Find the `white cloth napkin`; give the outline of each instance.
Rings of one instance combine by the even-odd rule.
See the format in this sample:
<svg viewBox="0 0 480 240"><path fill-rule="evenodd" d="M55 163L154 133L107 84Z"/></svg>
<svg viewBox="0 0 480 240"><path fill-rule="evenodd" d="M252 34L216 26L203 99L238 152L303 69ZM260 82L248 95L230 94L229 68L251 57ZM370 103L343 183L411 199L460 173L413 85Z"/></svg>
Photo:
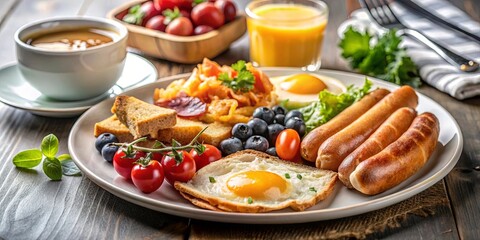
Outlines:
<svg viewBox="0 0 480 240"><path fill-rule="evenodd" d="M419 68L421 78L430 85L460 100L480 95L480 69L472 73L466 73L449 64L432 50L418 42L408 38L404 38L402 45L407 48L407 52ZM453 51L458 53L463 56L471 58L480 63L480 43L447 28L444 28L422 17L416 15L399 5L392 2L391 7L403 24L422 33L437 42L443 43ZM480 23L473 20L466 14L448 2L443 0L414 0L419 4L431 12L445 19L474 34L480 32ZM370 19L367 10L360 9L352 13L351 18L342 24L339 29L339 35L343 38L343 32L351 25L360 30L367 30L372 33L380 33L383 31Z"/></svg>

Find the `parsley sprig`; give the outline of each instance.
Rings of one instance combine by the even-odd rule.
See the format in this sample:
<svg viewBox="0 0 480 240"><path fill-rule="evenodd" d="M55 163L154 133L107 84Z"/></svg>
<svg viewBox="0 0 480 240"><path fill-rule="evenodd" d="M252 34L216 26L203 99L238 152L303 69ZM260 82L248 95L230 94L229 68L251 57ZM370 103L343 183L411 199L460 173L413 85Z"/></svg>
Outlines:
<svg viewBox="0 0 480 240"><path fill-rule="evenodd" d="M240 60L236 63L232 64L232 68L237 72L237 76L233 78L227 73L225 72L220 74L218 78L222 83L224 85L228 87L237 92L239 91L244 92L252 91L255 80L253 74L249 71L248 71L246 66L246 62L242 60Z"/></svg>
<svg viewBox="0 0 480 240"><path fill-rule="evenodd" d="M367 32L363 33L356 30L350 26L344 34L344 38L340 42L339 46L342 50L342 56L350 61L351 67L360 71L358 72L368 75L375 76L390 82L400 85L406 84L415 87L421 86L421 83L417 67L409 56L407 56L405 48L399 46L402 40L401 36L398 36L395 30L390 30L383 35L378 37L376 44L371 44L371 39L374 37Z"/></svg>

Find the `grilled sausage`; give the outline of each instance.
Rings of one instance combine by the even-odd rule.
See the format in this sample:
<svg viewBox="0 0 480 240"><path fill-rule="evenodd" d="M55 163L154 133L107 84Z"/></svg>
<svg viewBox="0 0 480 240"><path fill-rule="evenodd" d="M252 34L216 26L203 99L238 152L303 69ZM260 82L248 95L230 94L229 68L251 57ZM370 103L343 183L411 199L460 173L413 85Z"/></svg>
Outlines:
<svg viewBox="0 0 480 240"><path fill-rule="evenodd" d="M377 89L365 96L359 101L345 109L332 119L326 123L316 128L307 134L303 139L301 143L301 154L303 158L314 163L317 157L317 153L320 146L325 140L345 127L354 121L388 94L391 92L385 89Z"/></svg>
<svg viewBox="0 0 480 240"><path fill-rule="evenodd" d="M438 119L431 113L423 113L416 117L410 127L401 137L379 153L360 163L350 176L350 181L354 188L363 193L369 195L377 194L385 191L399 184L417 172L426 163L436 146L440 129Z"/></svg>
<svg viewBox="0 0 480 240"><path fill-rule="evenodd" d="M407 86L403 86L388 95L375 105L369 110L352 123L323 142L318 151L318 155L316 161L316 166L319 168L337 171L339 166L344 159L370 136L393 112L402 107L408 107L415 108L418 103L418 98L413 88Z"/></svg>
<svg viewBox="0 0 480 240"><path fill-rule="evenodd" d="M349 188L353 188L349 180L350 175L355 169L359 163L372 156L378 153L400 137L408 129L416 115L416 111L411 108L405 107L399 109L392 114L367 140L345 158L340 165L338 169L339 179Z"/></svg>

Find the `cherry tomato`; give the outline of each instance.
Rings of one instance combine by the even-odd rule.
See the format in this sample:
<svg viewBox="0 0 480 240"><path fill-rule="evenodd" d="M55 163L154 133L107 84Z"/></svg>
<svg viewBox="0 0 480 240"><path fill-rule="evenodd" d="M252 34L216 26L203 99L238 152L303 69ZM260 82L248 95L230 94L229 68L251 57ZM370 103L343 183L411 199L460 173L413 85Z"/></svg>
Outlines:
<svg viewBox="0 0 480 240"><path fill-rule="evenodd" d="M286 129L282 131L278 135L275 146L276 147L277 155L282 159L291 161L295 159L295 156L299 153L300 147L300 137L298 133L294 130L292 129Z"/></svg>
<svg viewBox="0 0 480 240"><path fill-rule="evenodd" d="M190 12L186 10L182 10L184 9L180 10L180 13L182 17L186 17L186 18L190 19Z"/></svg>
<svg viewBox="0 0 480 240"><path fill-rule="evenodd" d="M215 29L218 28L223 25L225 21L225 17L223 13L217 8L216 8L214 3L208 2L204 2L197 5L192 9L191 16L193 23L197 26L201 25L205 25L210 26Z"/></svg>
<svg viewBox="0 0 480 240"><path fill-rule="evenodd" d="M114 168L118 174L127 179L131 179L131 171L135 164L134 163L139 159L146 156L145 152L139 151L135 151L130 154L128 157L124 151L123 152L124 148L119 148L119 149L115 154L113 158L113 164Z"/></svg>
<svg viewBox="0 0 480 240"><path fill-rule="evenodd" d="M140 8L140 11L143 13L142 26L145 26L148 21L155 16L160 15L161 15L161 12L157 10L154 6L153 2L149 1L143 3Z"/></svg>
<svg viewBox="0 0 480 240"><path fill-rule="evenodd" d="M228 0L219 0L214 3L215 7L216 7L224 14L225 18L225 22L229 22L234 20L235 19L237 10L234 3L232 1Z"/></svg>
<svg viewBox="0 0 480 240"><path fill-rule="evenodd" d="M191 22L188 18L184 17L179 17L170 22L166 28L165 32L170 34L182 36L188 36L192 35L193 31L193 26Z"/></svg>
<svg viewBox="0 0 480 240"><path fill-rule="evenodd" d="M172 9L172 10L176 7L180 8L178 9L183 9L189 11L192 9L193 1L194 0L154 0L153 2L155 7L158 11L162 12L167 9Z"/></svg>
<svg viewBox="0 0 480 240"><path fill-rule="evenodd" d="M141 191L145 193L150 193L156 191L162 184L164 180L164 172L163 167L158 161L152 160L146 165L135 164L131 172L131 178L134 185Z"/></svg>
<svg viewBox="0 0 480 240"><path fill-rule="evenodd" d="M207 144L204 144L205 148L205 150L202 154L198 154L196 150L194 149L190 150L190 155L194 158L196 166L197 171L204 167L212 162L219 160L222 156L221 151L217 148L215 146Z"/></svg>
<svg viewBox="0 0 480 240"><path fill-rule="evenodd" d="M215 30L211 27L206 25L202 25L195 27L194 31L194 35L199 35L204 34L213 30Z"/></svg>
<svg viewBox="0 0 480 240"><path fill-rule="evenodd" d="M165 18L165 16L160 15L152 17L146 24L145 27L151 29L160 31L165 32L167 25L164 24Z"/></svg>
<svg viewBox="0 0 480 240"><path fill-rule="evenodd" d="M165 177L168 183L170 183L173 187L174 181L186 182L190 180L194 176L196 169L195 161L189 153L185 151L178 152L181 154L183 159L181 161L177 161L174 157L167 155L162 159L161 163L164 168Z"/></svg>

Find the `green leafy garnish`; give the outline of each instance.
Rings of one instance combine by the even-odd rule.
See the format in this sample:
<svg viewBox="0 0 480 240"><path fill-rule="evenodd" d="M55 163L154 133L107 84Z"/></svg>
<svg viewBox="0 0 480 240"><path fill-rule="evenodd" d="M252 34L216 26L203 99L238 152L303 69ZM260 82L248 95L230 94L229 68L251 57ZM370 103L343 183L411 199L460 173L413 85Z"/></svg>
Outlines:
<svg viewBox="0 0 480 240"><path fill-rule="evenodd" d="M396 30L390 30L386 33L378 38L375 45L370 44L372 37L368 32L362 33L350 26L344 34L344 38L340 41L339 46L342 50L342 56L350 61L351 68L357 69L362 73L368 75L375 76L388 81L400 85L409 85L413 87L419 87L421 84L417 67L409 56L407 56L405 48L399 48L402 38L396 34Z"/></svg>
<svg viewBox="0 0 480 240"><path fill-rule="evenodd" d="M303 178L302 175L298 174L297 173L297 178L300 180Z"/></svg>
<svg viewBox="0 0 480 240"><path fill-rule="evenodd" d="M240 59L237 63L233 64L232 63L232 68L237 72L237 76L233 78L227 73L225 72L220 74L218 78L218 80L222 81L222 84L230 88L235 91L247 92L253 89L254 83L255 83L255 79L253 75L250 71L248 71L246 66L246 62Z"/></svg>
<svg viewBox="0 0 480 240"><path fill-rule="evenodd" d="M62 176L62 166L60 162L57 158L45 158L43 162L43 170L46 175L52 180L56 181L61 180Z"/></svg>
<svg viewBox="0 0 480 240"><path fill-rule="evenodd" d="M210 183L216 183L216 182L215 178L210 176L209 179Z"/></svg>
<svg viewBox="0 0 480 240"><path fill-rule="evenodd" d="M253 203L253 199L250 197L248 197L247 202L248 200L248 204L252 204Z"/></svg>
<svg viewBox="0 0 480 240"><path fill-rule="evenodd" d="M317 191L314 187L310 187L309 190L313 192L317 192Z"/></svg>
<svg viewBox="0 0 480 240"><path fill-rule="evenodd" d="M286 179L290 179L291 178L289 174L287 173L285 173L285 177Z"/></svg>
<svg viewBox="0 0 480 240"><path fill-rule="evenodd" d="M21 168L33 168L37 166L41 163L43 157L43 164L42 168L45 174L52 180L61 180L62 174L66 176L81 176L81 172L72 160L70 154L63 154L56 157L56 155L58 152L58 148L59 142L57 136L50 134L43 138L41 145L41 149L33 149L22 151L15 155L12 161L15 166Z"/></svg>
<svg viewBox="0 0 480 240"><path fill-rule="evenodd" d="M334 117L346 108L351 105L355 102L359 100L368 93L372 85L372 83L367 79L365 79L365 83L361 88L355 87L351 85L347 87L347 91L337 95L326 90L319 93L319 100L311 103L303 108L298 109L303 115L306 126L306 131L308 132L321 125L325 123Z"/></svg>

